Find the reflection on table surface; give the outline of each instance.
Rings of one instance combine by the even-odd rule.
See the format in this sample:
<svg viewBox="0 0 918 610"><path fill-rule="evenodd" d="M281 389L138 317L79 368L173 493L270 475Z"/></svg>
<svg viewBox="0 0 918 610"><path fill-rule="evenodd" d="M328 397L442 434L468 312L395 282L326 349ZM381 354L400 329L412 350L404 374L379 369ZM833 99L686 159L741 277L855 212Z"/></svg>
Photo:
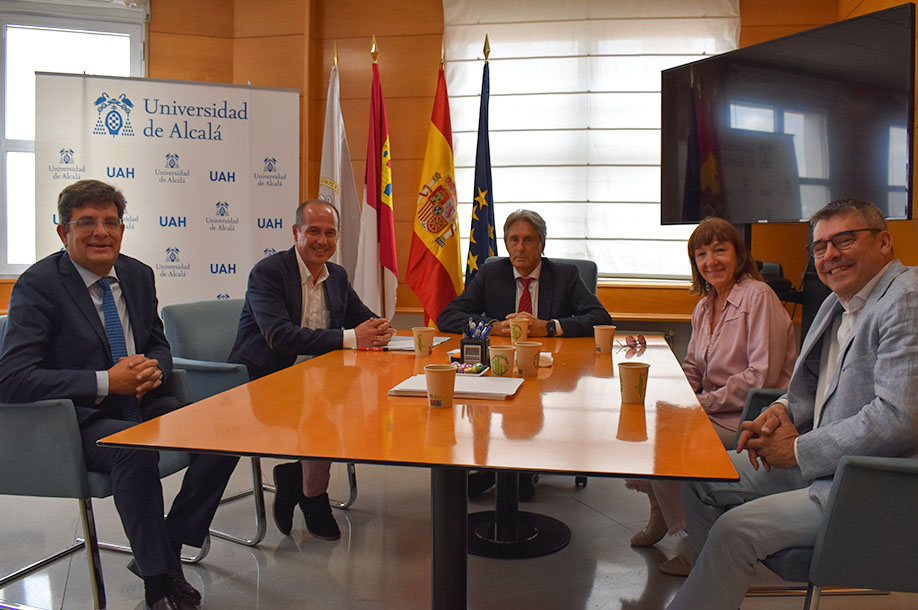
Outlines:
<svg viewBox="0 0 918 610"><path fill-rule="evenodd" d="M516 395L505 401L458 400L451 410L428 409L424 397L388 397L388 390L409 376L423 373L424 364L449 362L447 352L458 347L458 336L435 348L429 357L416 357L412 353L339 350L309 360L104 439L108 443L235 453L244 455L325 457L340 461L506 468L591 474L717 478L736 478L733 468L664 338L650 335L642 353L616 347L612 355L596 353L592 338L542 338L542 351L553 353L553 366L540 369L538 377L526 378ZM622 405L615 363L627 360L650 362L646 405ZM492 344L506 343L508 339L494 337Z"/></svg>

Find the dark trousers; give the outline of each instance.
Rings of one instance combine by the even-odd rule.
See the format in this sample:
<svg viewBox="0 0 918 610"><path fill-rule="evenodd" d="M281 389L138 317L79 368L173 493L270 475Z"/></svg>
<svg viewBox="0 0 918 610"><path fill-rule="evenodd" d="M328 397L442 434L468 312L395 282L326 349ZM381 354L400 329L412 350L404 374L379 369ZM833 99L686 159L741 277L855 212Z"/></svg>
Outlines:
<svg viewBox="0 0 918 610"><path fill-rule="evenodd" d="M180 543L198 547L202 545L224 490L237 464L238 457L206 454L193 454L191 463L185 473L181 488L174 500L168 516L164 517L164 503L158 468L159 452L150 450L100 447L95 443L99 439L132 426L134 422L102 417L89 419L81 425L84 457L88 471L110 472L115 505L141 573L146 577L179 571L180 565L173 546ZM179 407L178 402L168 396L149 405L142 404L144 418L149 419Z"/></svg>

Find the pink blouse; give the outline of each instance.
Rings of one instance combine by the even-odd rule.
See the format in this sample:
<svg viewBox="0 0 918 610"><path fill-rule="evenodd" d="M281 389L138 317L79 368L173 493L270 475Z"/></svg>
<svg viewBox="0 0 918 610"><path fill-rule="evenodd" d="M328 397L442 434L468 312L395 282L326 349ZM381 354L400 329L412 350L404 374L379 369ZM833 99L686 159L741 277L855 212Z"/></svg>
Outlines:
<svg viewBox="0 0 918 610"><path fill-rule="evenodd" d="M752 387L787 388L797 352L792 321L775 294L766 283L743 276L733 287L727 299L723 314L715 328L711 332L711 320L713 316L714 295L710 294L699 301L692 314L692 332L683 369L701 404L711 420L731 429L737 429L746 395Z"/></svg>

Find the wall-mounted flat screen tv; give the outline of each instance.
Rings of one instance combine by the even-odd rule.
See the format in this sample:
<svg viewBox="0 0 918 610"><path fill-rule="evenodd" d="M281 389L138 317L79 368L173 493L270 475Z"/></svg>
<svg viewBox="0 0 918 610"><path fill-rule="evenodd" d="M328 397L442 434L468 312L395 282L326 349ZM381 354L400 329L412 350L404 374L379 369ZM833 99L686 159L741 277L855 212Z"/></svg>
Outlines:
<svg viewBox="0 0 918 610"><path fill-rule="evenodd" d="M912 3L740 49L662 72L661 220L663 224L695 223L707 216L719 216L735 224L802 221L831 200L846 197L865 199L877 204L889 219L911 219L912 182L910 169L913 119L915 24Z"/></svg>

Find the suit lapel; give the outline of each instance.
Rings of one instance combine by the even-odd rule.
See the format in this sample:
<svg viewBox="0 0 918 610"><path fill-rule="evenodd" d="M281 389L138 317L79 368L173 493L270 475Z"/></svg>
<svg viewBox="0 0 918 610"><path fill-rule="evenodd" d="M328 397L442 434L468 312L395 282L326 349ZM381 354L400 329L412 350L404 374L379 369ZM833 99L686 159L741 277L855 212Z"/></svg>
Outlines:
<svg viewBox="0 0 918 610"><path fill-rule="evenodd" d="M291 316L291 322L298 327L301 325L304 304L302 297L302 282L300 276L297 258L298 255L294 246L288 250L290 255L284 258L285 274L284 273L285 289L285 293L288 299L288 310Z"/></svg>
<svg viewBox="0 0 918 610"><path fill-rule="evenodd" d="M94 330L100 341L104 344L106 351L110 351L106 333L86 286L66 252L58 261L58 268L61 276L62 284L73 300L77 308Z"/></svg>
<svg viewBox="0 0 918 610"><path fill-rule="evenodd" d="M538 282L538 289L539 293L538 300L538 306L539 318L544 319L550 319L553 317L551 308L553 293L553 283L552 264L543 257L542 260L542 266Z"/></svg>

